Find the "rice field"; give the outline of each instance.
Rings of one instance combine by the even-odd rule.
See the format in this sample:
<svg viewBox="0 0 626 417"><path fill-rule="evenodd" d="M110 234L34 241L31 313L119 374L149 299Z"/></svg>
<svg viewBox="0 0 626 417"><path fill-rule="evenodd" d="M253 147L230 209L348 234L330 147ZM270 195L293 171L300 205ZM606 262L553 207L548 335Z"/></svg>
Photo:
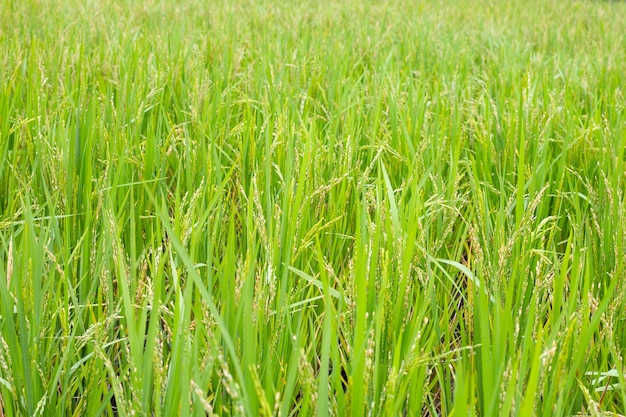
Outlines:
<svg viewBox="0 0 626 417"><path fill-rule="evenodd" d="M626 173L626 3L595 0L363 0L214 0L8 0L0 2L0 416L425 416L620 416L626 414Z"/></svg>

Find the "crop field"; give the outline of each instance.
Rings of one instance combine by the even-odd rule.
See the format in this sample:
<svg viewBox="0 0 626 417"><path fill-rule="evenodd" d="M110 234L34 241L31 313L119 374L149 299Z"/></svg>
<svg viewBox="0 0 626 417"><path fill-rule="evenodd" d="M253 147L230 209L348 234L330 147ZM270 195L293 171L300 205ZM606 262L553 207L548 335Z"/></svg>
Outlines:
<svg viewBox="0 0 626 417"><path fill-rule="evenodd" d="M0 416L320 416L565 416L626 416L626 2L593 0L345 0L21 0L0 0Z"/></svg>

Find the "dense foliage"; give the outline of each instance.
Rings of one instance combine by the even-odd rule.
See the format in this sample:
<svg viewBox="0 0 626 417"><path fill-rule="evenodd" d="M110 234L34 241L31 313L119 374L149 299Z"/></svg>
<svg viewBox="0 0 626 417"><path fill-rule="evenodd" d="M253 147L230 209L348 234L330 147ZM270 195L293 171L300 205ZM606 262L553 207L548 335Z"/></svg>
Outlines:
<svg viewBox="0 0 626 417"><path fill-rule="evenodd" d="M104 416L307 415L400 416L404 415L557 416L626 414L626 385L623 374L626 349L625 275L626 3L562 0L359 1L195 0L10 0L0 2L0 416Z"/></svg>

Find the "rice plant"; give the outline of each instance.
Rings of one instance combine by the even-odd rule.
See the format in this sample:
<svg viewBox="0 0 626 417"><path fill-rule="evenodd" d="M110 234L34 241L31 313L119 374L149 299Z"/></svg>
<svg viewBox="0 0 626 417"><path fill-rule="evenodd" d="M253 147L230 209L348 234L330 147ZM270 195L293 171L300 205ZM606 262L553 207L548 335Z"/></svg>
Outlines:
<svg viewBox="0 0 626 417"><path fill-rule="evenodd" d="M0 3L0 417L25 416L617 416L626 414L626 308L626 100L626 3L582 0L337 1L217 0L8 0Z"/></svg>

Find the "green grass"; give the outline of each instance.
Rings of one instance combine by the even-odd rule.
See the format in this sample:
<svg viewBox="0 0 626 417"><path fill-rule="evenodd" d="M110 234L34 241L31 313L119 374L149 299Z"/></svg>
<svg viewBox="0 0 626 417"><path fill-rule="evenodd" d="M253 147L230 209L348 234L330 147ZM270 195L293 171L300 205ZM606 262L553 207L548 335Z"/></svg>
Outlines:
<svg viewBox="0 0 626 417"><path fill-rule="evenodd" d="M310 416L604 416L626 414L626 265L626 33L626 3L588 0L409 1L145 0L10 0L0 2L0 416Z"/></svg>

